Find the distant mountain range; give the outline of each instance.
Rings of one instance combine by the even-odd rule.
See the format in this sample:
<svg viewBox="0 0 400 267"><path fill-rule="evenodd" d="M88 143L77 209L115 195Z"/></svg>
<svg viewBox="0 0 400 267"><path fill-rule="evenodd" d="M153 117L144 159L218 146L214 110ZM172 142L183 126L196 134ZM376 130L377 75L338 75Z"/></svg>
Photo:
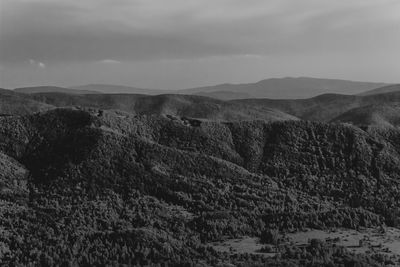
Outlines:
<svg viewBox="0 0 400 267"><path fill-rule="evenodd" d="M98 84L94 84L79 86L69 88L42 86L44 87L34 87L20 88L14 89L18 92L27 93L40 93L53 92L77 94L91 94L95 93L114 94L144 94L148 95L171 94L200 95L225 100L256 98L283 99L304 99L327 93L344 94L350 95L355 94L361 94L366 92L370 92L369 94L379 93L377 88L385 87L389 86L384 90L397 90L396 87L392 88L393 85L382 83L359 82L343 80L311 78L306 77L292 78L275 78L263 80L255 83L239 84L222 84L213 86L201 87L179 90L169 90L147 89L125 86Z"/></svg>
<svg viewBox="0 0 400 267"><path fill-rule="evenodd" d="M332 79L323 79L303 77L295 78L288 77L286 78L273 78L260 81L255 83L239 84L224 84L213 86L188 89L180 91L181 93L188 94L197 94L206 95L211 94L210 97L215 92L225 92L223 99L259 98L282 99L301 99L308 98L327 93L346 94L355 94L381 87L388 84L378 83L360 82ZM244 97L236 97L237 93L248 94ZM232 95L228 94L230 91Z"/></svg>

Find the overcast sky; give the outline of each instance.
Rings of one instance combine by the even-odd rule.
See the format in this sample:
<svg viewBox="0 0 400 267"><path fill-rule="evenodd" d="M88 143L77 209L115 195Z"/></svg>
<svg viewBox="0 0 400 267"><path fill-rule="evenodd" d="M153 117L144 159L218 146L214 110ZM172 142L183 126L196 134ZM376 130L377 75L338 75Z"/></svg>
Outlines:
<svg viewBox="0 0 400 267"><path fill-rule="evenodd" d="M106 83L151 88L175 89L229 82L235 83L252 82L271 77L304 76L387 82L400 82L400 0L394 0L157 0L0 0L0 86L7 88L38 85L74 86L90 83Z"/></svg>

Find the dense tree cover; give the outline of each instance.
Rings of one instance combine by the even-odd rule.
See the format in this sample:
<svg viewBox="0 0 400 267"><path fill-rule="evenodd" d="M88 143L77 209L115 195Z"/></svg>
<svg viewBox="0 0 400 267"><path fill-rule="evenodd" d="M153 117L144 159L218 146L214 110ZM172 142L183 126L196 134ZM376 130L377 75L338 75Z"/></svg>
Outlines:
<svg viewBox="0 0 400 267"><path fill-rule="evenodd" d="M399 188L399 150L393 141L400 136L399 132L368 132L349 126L304 122L283 122L267 123L259 121L235 123L203 122L185 118L168 118L153 116L134 116L124 113L60 109L45 113L23 117L6 117L0 119L0 160L18 182L9 182L8 175L0 176L6 190L1 191L0 252L2 264L17 265L33 264L47 266L58 264L83 265L140 265L168 263L174 265L215 265L229 263L241 266L268 264L272 266L353 266L357 262L363 266L371 266L391 260L372 256L355 256L343 249L314 241L304 248L280 247L278 256L270 260L259 255L231 255L217 252L207 246L207 242L248 235L274 241L274 233L309 228L325 229L335 227L351 228L377 226L384 224L398 226ZM19 175L14 170L18 167Z"/></svg>

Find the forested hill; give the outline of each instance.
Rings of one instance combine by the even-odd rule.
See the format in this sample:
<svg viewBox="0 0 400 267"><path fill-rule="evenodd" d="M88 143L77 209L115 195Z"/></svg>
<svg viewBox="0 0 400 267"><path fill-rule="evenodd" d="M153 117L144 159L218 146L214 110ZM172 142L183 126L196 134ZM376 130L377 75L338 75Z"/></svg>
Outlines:
<svg viewBox="0 0 400 267"><path fill-rule="evenodd" d="M398 130L367 132L353 126L297 121L264 122L258 121L221 123L184 118L171 118L155 115L136 116L121 112L77 109L56 109L47 112L26 116L0 118L0 164L7 167L7 175L1 176L1 223L3 233L1 240L3 254L2 265L47 265L62 264L72 260L73 264L86 265L150 264L155 263L215 265L219 262L238 265L248 263L288 266L314 262L335 264L357 262L364 266L375 266L379 260L368 256L357 257L349 252L331 247L318 247L326 252L315 253L316 247L307 247L303 254L292 254L286 250L279 258L224 254L207 247L208 242L230 237L249 236L263 237L275 229L285 232L308 228L327 229L333 227L353 228L386 225L399 227L400 149L396 142L400 137Z"/></svg>

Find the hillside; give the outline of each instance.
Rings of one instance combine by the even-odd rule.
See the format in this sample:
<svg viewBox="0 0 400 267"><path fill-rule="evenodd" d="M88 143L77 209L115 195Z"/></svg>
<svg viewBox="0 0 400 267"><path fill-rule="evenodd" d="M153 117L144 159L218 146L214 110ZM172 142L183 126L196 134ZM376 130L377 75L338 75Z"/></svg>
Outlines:
<svg viewBox="0 0 400 267"><path fill-rule="evenodd" d="M388 105L371 105L353 109L347 112L332 120L332 122L336 122L349 123L356 125L363 126L368 126L391 127L400 127L400 104L398 103Z"/></svg>
<svg viewBox="0 0 400 267"><path fill-rule="evenodd" d="M233 100L232 103L239 103L256 107L261 109L264 108L279 110L305 120L328 122L348 111L352 109L370 105L385 105L400 102L400 92L389 93L363 96L349 95L326 94L307 99L287 100L261 99L253 99Z"/></svg>
<svg viewBox="0 0 400 267"><path fill-rule="evenodd" d="M30 94L39 93L56 93L75 94L98 94L101 92L90 90L83 90L66 88L53 86L37 86L35 87L29 87L15 88L14 91L20 93Z"/></svg>
<svg viewBox="0 0 400 267"><path fill-rule="evenodd" d="M70 89L79 90L86 90L95 91L107 94L139 94L154 95L170 93L173 91L169 90L165 90L149 89L133 87L128 86L103 84L90 84L86 85L70 87Z"/></svg>
<svg viewBox="0 0 400 267"><path fill-rule="evenodd" d="M378 88L361 93L360 95L364 96L369 95L383 94L384 93L400 92L400 84L393 84L395 85L390 85Z"/></svg>
<svg viewBox="0 0 400 267"><path fill-rule="evenodd" d="M247 93L245 92L241 92L223 91L216 91L212 92L202 92L194 93L194 95L198 95L203 96L214 98L222 100L241 99L251 98L249 97L251 96Z"/></svg>
<svg viewBox="0 0 400 267"><path fill-rule="evenodd" d="M19 94L11 90L0 89L0 116L11 115L23 115L30 114L36 112L48 110L54 107L51 105L30 99L30 98L22 94Z"/></svg>
<svg viewBox="0 0 400 267"><path fill-rule="evenodd" d="M299 118L305 120L328 122L351 110L367 106L391 105L400 102L400 92L391 92L382 94L361 96L355 95L326 94L307 99L245 99L225 101L203 96L191 95L157 95L153 96L134 94L89 94L85 95L54 93L43 93L31 94L25 98L30 98L37 102L41 102L55 107L77 106L97 108L108 110L112 109L119 110L139 115L169 115L179 117L189 117L203 119L225 121L250 120L264 120L268 121L281 120L291 120Z"/></svg>
<svg viewBox="0 0 400 267"><path fill-rule="evenodd" d="M239 84L222 84L213 86L196 88L181 90L180 93L185 94L196 94L200 93L204 95L220 91L231 92L235 93L230 97L226 93L223 99L241 99L244 97L235 95L238 93L245 93L247 98L259 98L282 99L304 99L327 93L344 94L350 95L384 86L386 84L380 83L359 82L333 79L323 79L304 77L293 78L291 77L286 78L273 78L260 81L255 83Z"/></svg>
<svg viewBox="0 0 400 267"><path fill-rule="evenodd" d="M168 115L180 117L188 117L202 119L226 121L245 120L264 120L268 121L281 120L296 120L297 118L284 112L266 108L259 108L237 103L231 103L206 97L198 96L172 95L160 95L154 96L127 94L113 94L91 95L80 96L60 94L36 94L32 96L35 100L50 104L58 107L73 106L79 106L106 109L114 109L128 112L140 115Z"/></svg>
<svg viewBox="0 0 400 267"><path fill-rule="evenodd" d="M328 266L339 264L373 266L396 260L383 256L354 255L345 249L314 241L300 249L294 245L278 247L281 256L267 258L260 254L229 254L218 252L208 246L209 242L243 236L261 237L264 242L269 242L271 233L298 231L307 228L319 229L372 227L384 224L399 228L400 150L391 141L400 138L400 132L392 131L389 137L382 133L370 133L351 126L299 121L265 122L260 121L223 123L207 121L193 123L182 120L150 115L133 116L127 113L109 111L70 109L57 109L47 112L28 116L0 118L0 160L13 168L20 168L21 178L27 184L28 192L21 192L14 188L0 195L2 237L3 265L24 265L33 264L48 265L61 264L67 260L79 265L104 265L168 263L172 265L191 265L214 266L218 264L285 266L307 265ZM24 174L24 168L29 172L29 176Z"/></svg>

